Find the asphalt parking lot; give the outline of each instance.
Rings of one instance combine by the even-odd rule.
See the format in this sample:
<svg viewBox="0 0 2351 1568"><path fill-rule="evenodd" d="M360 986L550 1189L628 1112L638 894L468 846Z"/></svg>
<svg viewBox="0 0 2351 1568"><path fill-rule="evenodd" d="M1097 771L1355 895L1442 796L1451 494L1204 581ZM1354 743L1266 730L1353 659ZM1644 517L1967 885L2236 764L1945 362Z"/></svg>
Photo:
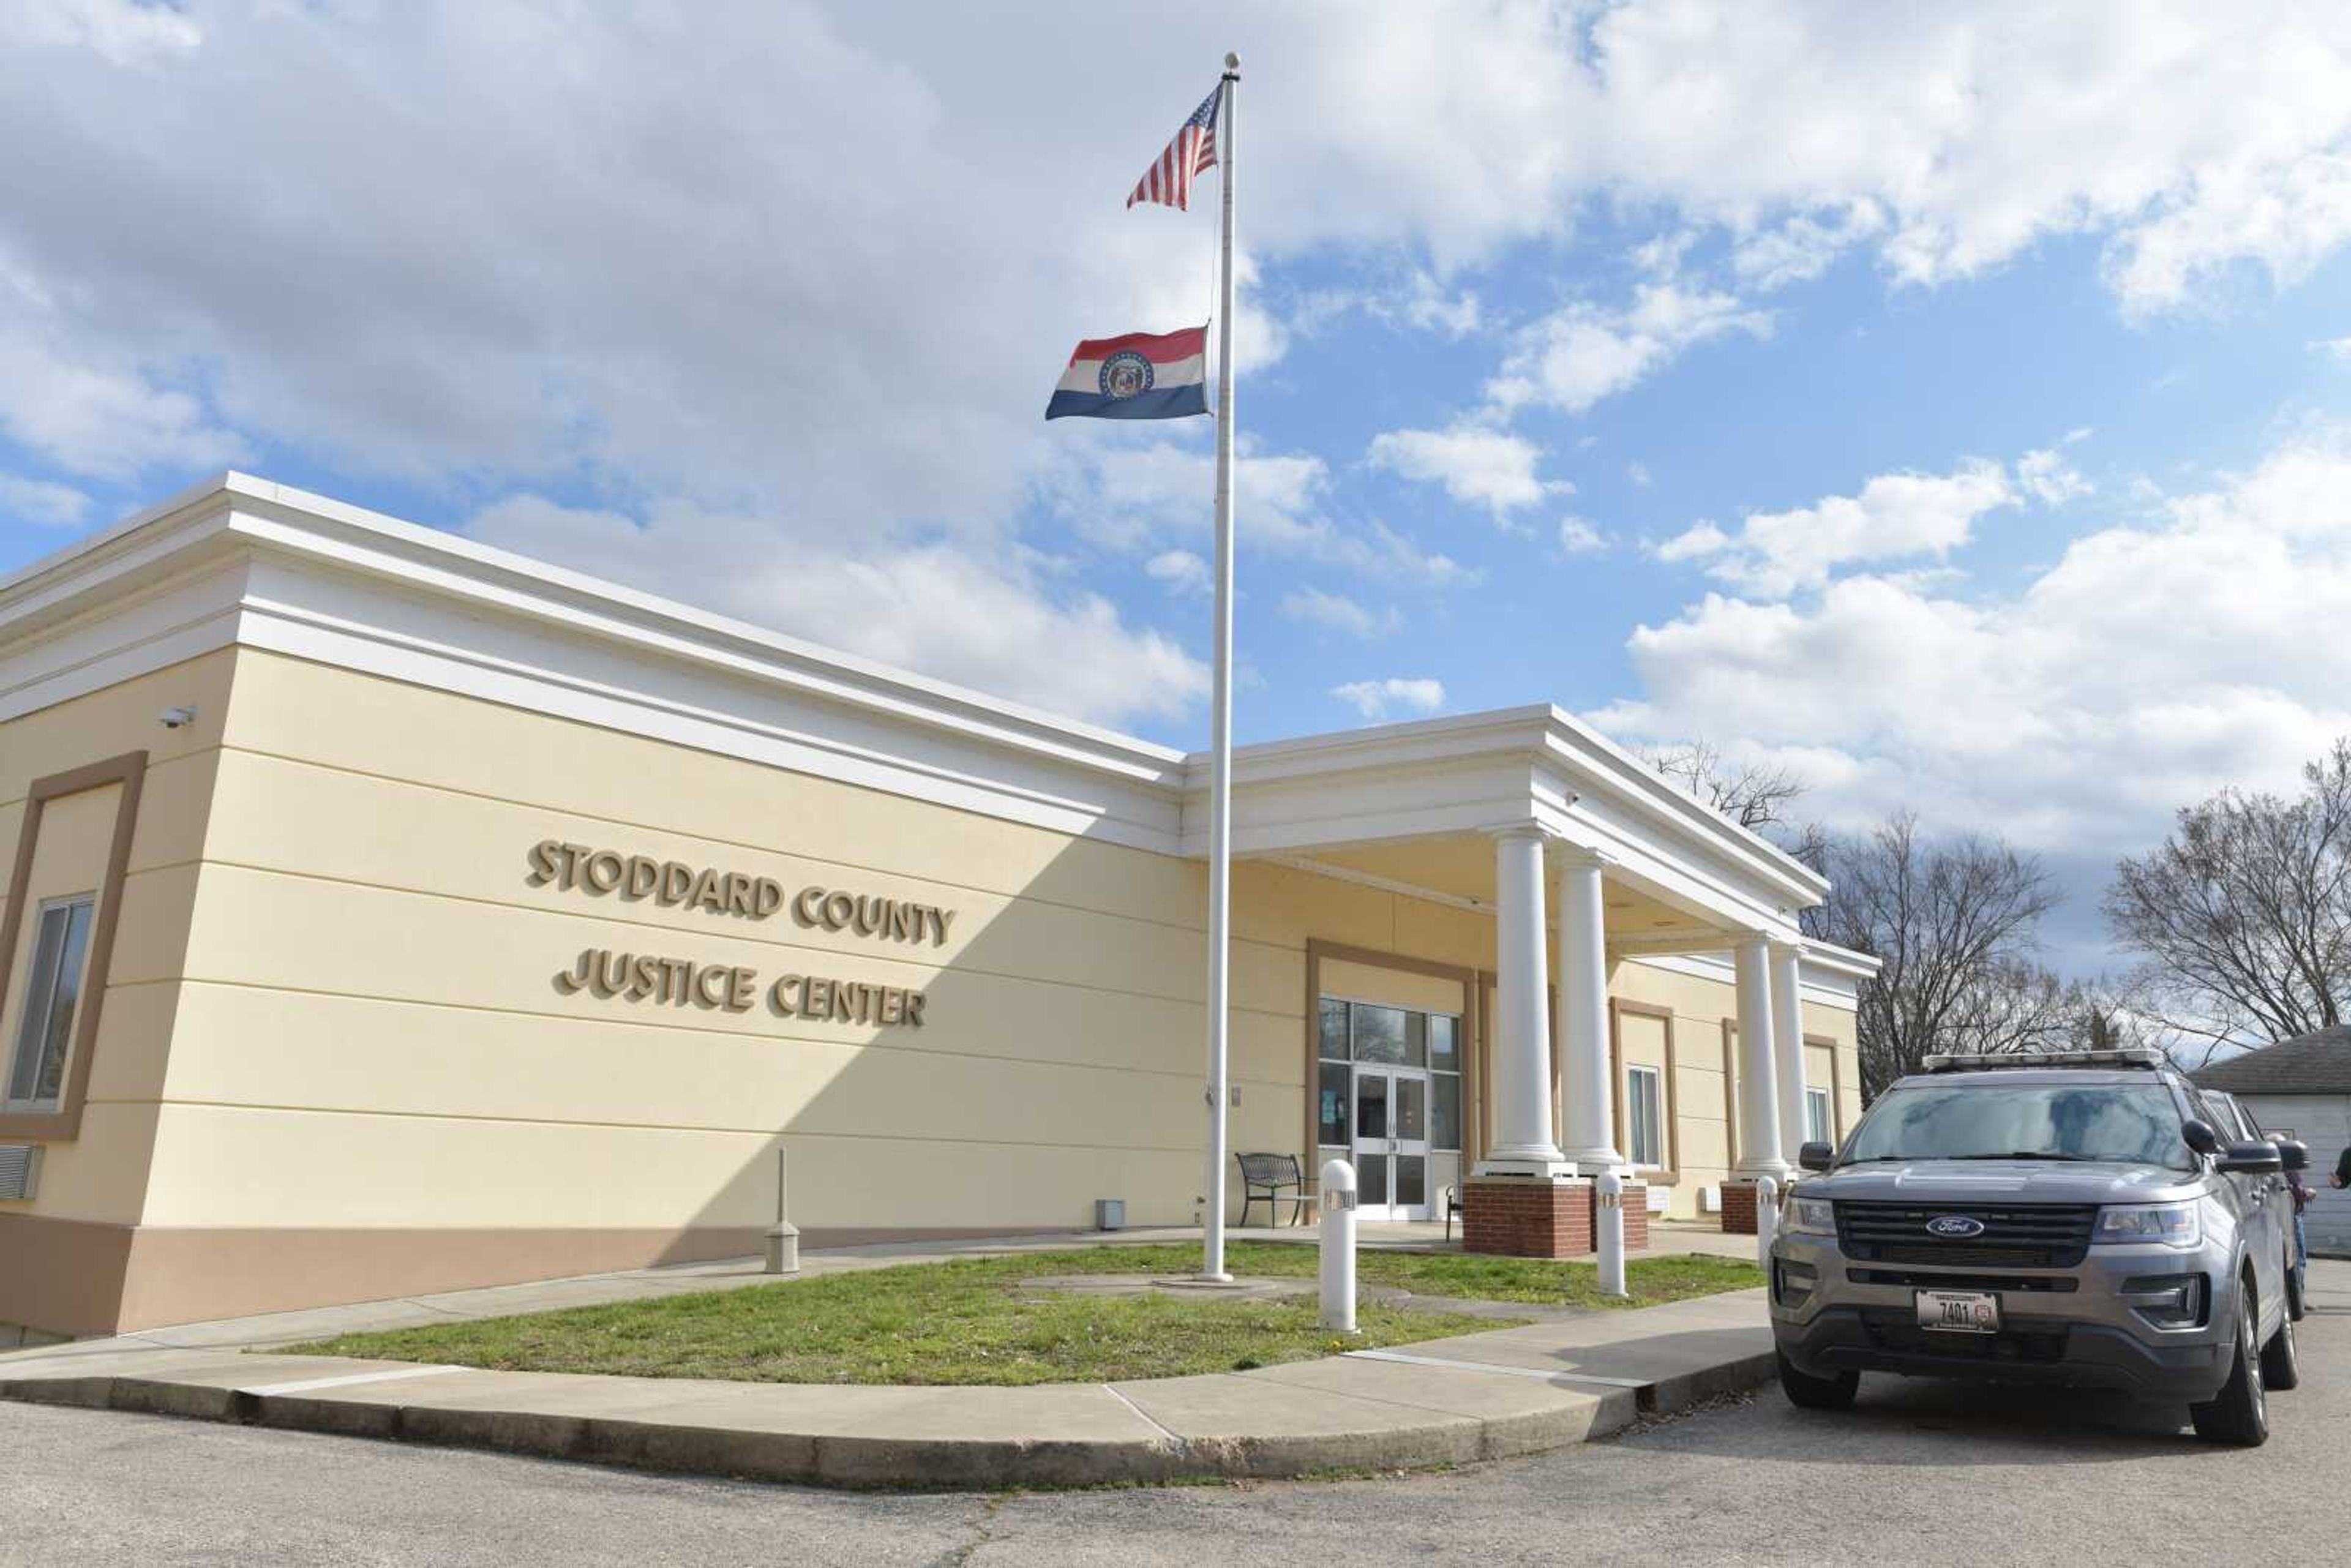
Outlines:
<svg viewBox="0 0 2351 1568"><path fill-rule="evenodd" d="M1204 1561L1716 1563L2142 1563L2189 1550L2201 1560L2324 1562L2342 1556L2351 1451L2351 1263L2314 1265L2313 1314L2302 1325L2303 1387L2273 1397L2272 1442L2250 1452L2205 1446L2186 1434L2185 1413L2090 1395L1865 1380L1861 1403L1844 1416L1796 1412L1774 1391L1551 1455L1439 1474L1321 1482L998 1496L848 1494L654 1477L559 1463L97 1412L0 1405L0 1440L11 1457L0 1492L0 1563L1195 1563Z"/></svg>

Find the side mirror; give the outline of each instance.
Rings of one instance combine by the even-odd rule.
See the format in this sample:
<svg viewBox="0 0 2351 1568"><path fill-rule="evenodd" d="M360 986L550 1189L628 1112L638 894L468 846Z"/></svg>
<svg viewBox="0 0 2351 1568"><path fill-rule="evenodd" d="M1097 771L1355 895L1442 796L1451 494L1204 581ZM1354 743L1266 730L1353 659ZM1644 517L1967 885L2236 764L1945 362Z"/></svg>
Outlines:
<svg viewBox="0 0 2351 1568"><path fill-rule="evenodd" d="M2216 1168L2225 1174L2260 1175L2280 1173L2283 1168L2280 1151L2275 1145L2260 1141L2248 1140L2228 1144L2216 1164Z"/></svg>
<svg viewBox="0 0 2351 1568"><path fill-rule="evenodd" d="M1798 1164L1802 1169L1813 1172L1826 1172L1834 1166L1834 1150L1832 1145L1824 1142L1805 1142L1800 1147Z"/></svg>
<svg viewBox="0 0 2351 1568"><path fill-rule="evenodd" d="M2210 1155L2219 1152L2220 1145L2218 1134L2210 1124L2199 1119L2189 1119L2183 1124L2182 1131L2183 1140L2193 1152L2204 1155Z"/></svg>
<svg viewBox="0 0 2351 1568"><path fill-rule="evenodd" d="M2274 1141L2280 1155L2282 1169L2288 1172L2298 1172L2307 1169L2309 1160L2307 1145L2301 1141L2291 1139L2282 1139Z"/></svg>

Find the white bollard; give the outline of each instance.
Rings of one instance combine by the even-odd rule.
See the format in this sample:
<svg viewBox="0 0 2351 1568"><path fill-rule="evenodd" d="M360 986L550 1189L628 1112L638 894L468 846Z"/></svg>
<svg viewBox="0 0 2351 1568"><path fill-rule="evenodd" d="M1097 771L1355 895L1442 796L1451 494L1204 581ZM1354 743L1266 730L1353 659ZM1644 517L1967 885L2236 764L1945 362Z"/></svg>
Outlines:
<svg viewBox="0 0 2351 1568"><path fill-rule="evenodd" d="M780 1142L778 1148L778 1190L776 1224L766 1232L765 1272L771 1274L792 1274L799 1271L799 1232L787 1219L786 1155Z"/></svg>
<svg viewBox="0 0 2351 1568"><path fill-rule="evenodd" d="M1756 1185L1756 1205L1759 1266L1768 1273L1771 1268L1771 1250L1776 1229L1779 1190L1774 1179L1767 1176L1759 1179Z"/></svg>
<svg viewBox="0 0 2351 1568"><path fill-rule="evenodd" d="M1624 1180L1613 1167L1602 1171L1595 1181L1599 1289L1604 1295L1621 1298L1627 1295L1625 1248Z"/></svg>
<svg viewBox="0 0 2351 1568"><path fill-rule="evenodd" d="M1356 1333L1356 1264L1357 1175L1349 1162L1334 1157L1322 1166L1320 1175L1320 1249L1321 1320L1323 1328L1343 1334Z"/></svg>

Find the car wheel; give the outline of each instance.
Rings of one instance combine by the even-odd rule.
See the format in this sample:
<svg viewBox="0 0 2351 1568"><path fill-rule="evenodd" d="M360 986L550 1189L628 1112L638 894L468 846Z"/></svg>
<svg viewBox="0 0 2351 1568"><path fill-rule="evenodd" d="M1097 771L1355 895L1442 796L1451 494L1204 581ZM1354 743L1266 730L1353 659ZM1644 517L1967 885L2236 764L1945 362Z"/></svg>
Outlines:
<svg viewBox="0 0 2351 1568"><path fill-rule="evenodd" d="M2254 1342L2258 1314L2255 1292L2249 1281L2241 1283L2233 1359L2227 1380L2213 1399L2189 1406L2192 1423L2198 1435L2204 1439L2250 1447L2262 1445L2268 1437L2266 1397L2259 1355Z"/></svg>
<svg viewBox="0 0 2351 1568"><path fill-rule="evenodd" d="M1804 1409L1839 1410L1851 1407L1857 1392L1859 1373L1849 1371L1823 1378L1806 1375L1795 1367L1782 1352L1776 1356L1781 1385L1791 1403Z"/></svg>
<svg viewBox="0 0 2351 1568"><path fill-rule="evenodd" d="M2260 1360L2260 1371L2264 1387L2273 1390L2292 1390L2298 1385L2298 1353L2291 1314L2282 1319L2278 1331L2263 1348Z"/></svg>
<svg viewBox="0 0 2351 1568"><path fill-rule="evenodd" d="M2290 1258L2284 1274L2287 1317L2292 1322L2301 1322L2307 1314L2307 1304L2300 1271ZM2273 1385L2282 1387L2288 1385Z"/></svg>

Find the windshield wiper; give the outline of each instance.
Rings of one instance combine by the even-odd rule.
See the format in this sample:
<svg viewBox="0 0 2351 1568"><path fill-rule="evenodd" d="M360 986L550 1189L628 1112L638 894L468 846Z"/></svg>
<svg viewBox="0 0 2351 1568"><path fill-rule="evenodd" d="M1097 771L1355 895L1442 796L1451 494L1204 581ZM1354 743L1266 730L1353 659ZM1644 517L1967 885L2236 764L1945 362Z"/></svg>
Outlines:
<svg viewBox="0 0 2351 1568"><path fill-rule="evenodd" d="M2002 1154L1992 1153L1942 1156L1956 1161L2036 1161L2040 1160L2084 1163L2095 1163L2088 1156L2049 1151L2015 1151Z"/></svg>

